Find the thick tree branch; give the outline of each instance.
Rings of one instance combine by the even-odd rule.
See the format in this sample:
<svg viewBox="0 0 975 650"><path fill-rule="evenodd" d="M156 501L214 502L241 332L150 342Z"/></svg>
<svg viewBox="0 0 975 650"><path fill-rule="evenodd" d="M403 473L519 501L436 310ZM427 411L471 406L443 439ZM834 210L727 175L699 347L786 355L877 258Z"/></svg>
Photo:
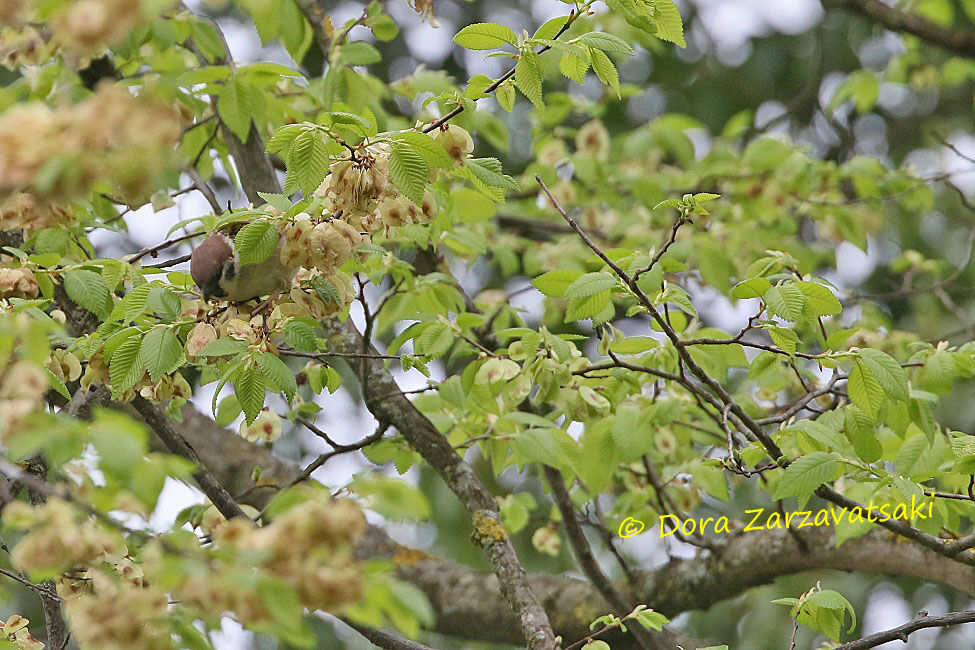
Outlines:
<svg viewBox="0 0 975 650"><path fill-rule="evenodd" d="M440 475L472 515L474 526L473 537L484 549L499 581L506 604L518 614L518 626L530 648L556 648L557 644L545 611L533 593L524 570L500 521L497 503L475 474L436 428L401 391L381 360L361 357L361 363L352 364L353 370L358 374L366 406L379 421L393 425ZM328 320L323 323L331 350L339 352L363 352L377 354L372 345L365 342L351 321Z"/></svg>
<svg viewBox="0 0 975 650"><path fill-rule="evenodd" d="M549 466L544 466L544 473L552 492L553 499L561 514L563 526L580 568L603 598L612 606L616 615L622 618L631 612L637 603L616 588L599 566L582 529L576 517L576 513L562 475L558 470ZM637 646L645 650L666 647L655 642L651 633L640 624L627 625L628 632L633 636Z"/></svg>
<svg viewBox="0 0 975 650"><path fill-rule="evenodd" d="M927 43L944 49L955 54L968 58L975 58L975 32L965 29L944 27L919 15L896 8L878 0L821 0L825 9L844 9L860 15L892 31L908 33L918 37Z"/></svg>
<svg viewBox="0 0 975 650"><path fill-rule="evenodd" d="M684 611L703 609L779 577L806 571L836 570L909 577L950 587L975 599L975 568L964 566L915 544L907 544L883 530L876 529L859 538L848 540L837 550L830 527L806 527L801 532L809 548L806 553L787 530L764 530L729 536L719 553L673 562L656 570L637 572L635 599L671 617ZM426 593L437 615L435 629L439 633L496 642L524 643L517 621L500 592L495 574L482 572L396 544L379 529L371 526L359 549L360 556L393 558L400 578L408 580ZM189 405L183 409L184 422L180 430L220 482L237 494L247 494L240 500L261 508L277 487L284 487L302 473L301 465L287 461L219 426ZM588 581L549 575L532 575L529 583L547 610L556 632L565 639L577 639L590 632L588 622L612 609ZM260 468L261 483L270 487L262 490L254 481L253 468Z"/></svg>
<svg viewBox="0 0 975 650"><path fill-rule="evenodd" d="M170 418L145 398L137 394L132 403L133 407L162 441L170 452L193 462L198 467L193 475L196 482L221 514L228 520L235 517L246 517L240 506L222 484L211 473L195 451L175 428Z"/></svg>

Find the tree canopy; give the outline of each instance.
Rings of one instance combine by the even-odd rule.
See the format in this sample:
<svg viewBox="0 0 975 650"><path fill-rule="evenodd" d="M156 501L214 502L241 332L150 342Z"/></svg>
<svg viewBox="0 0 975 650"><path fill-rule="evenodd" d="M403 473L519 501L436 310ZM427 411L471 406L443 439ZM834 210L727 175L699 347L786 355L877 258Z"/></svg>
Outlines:
<svg viewBox="0 0 975 650"><path fill-rule="evenodd" d="M972 94L975 78L975 1L803 0L759 10L749 3L618 0L327 3L319 0L4 0L0 12L0 589L6 615L0 646L25 649L310 648L320 647L572 649L871 648L933 627L932 648L957 648L973 642L975 583L975 415L969 407L975 373L975 202ZM234 260L211 262L220 279L266 283L269 265L291 271L289 288L240 303L206 295L189 272L190 251L212 232L231 238Z"/></svg>

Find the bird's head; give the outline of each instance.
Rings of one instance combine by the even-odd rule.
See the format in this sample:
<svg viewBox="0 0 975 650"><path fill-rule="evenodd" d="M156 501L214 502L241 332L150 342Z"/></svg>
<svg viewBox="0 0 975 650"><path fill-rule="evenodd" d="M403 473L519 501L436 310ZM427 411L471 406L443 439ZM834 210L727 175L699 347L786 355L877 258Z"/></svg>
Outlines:
<svg viewBox="0 0 975 650"><path fill-rule="evenodd" d="M193 279L202 292L206 300L212 297L226 297L226 291L223 285L223 280L232 280L236 272L237 264L232 239L223 233L215 232L210 235L193 250L190 262L190 272Z"/></svg>

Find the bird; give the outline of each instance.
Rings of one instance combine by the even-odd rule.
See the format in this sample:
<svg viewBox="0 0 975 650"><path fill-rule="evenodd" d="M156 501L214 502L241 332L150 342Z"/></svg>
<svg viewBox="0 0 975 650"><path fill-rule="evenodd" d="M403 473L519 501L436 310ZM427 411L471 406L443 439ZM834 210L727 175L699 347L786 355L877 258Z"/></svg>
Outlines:
<svg viewBox="0 0 975 650"><path fill-rule="evenodd" d="M213 232L193 249L190 260L190 274L207 301L213 298L221 298L233 303L241 303L263 296L279 294L289 288L298 269L289 267L281 263L280 250L276 250L265 260L256 264L242 266L234 245L234 239L221 232Z"/></svg>

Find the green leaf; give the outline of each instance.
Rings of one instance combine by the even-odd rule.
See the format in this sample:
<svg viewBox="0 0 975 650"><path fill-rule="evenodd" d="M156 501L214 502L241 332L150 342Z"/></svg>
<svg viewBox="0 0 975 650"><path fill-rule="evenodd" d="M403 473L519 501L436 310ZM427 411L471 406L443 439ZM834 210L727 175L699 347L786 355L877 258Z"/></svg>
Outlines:
<svg viewBox="0 0 975 650"><path fill-rule="evenodd" d="M439 322L435 322L423 331L414 341L414 348L417 354L432 357L438 357L443 355L449 349L455 339L453 331L446 325Z"/></svg>
<svg viewBox="0 0 975 650"><path fill-rule="evenodd" d="M178 368L184 359L182 346L170 327L155 327L148 332L142 341L139 352L139 363L147 369L153 382L159 381L165 375Z"/></svg>
<svg viewBox="0 0 975 650"><path fill-rule="evenodd" d="M611 53L622 54L629 56L634 55L634 49L630 44L616 36L604 32L596 31L581 36L576 40L605 52Z"/></svg>
<svg viewBox="0 0 975 650"><path fill-rule="evenodd" d="M889 397L896 400L907 400L909 396L907 377L906 373L897 361L882 351L871 348L864 348L859 351L860 361L865 369L874 377Z"/></svg>
<svg viewBox="0 0 975 650"><path fill-rule="evenodd" d="M423 492L405 481L376 474L364 474L355 478L349 486L351 490L363 498L367 506L384 517L397 521L412 521L429 519L432 513L430 504Z"/></svg>
<svg viewBox="0 0 975 650"><path fill-rule="evenodd" d="M679 9L673 0L652 0L655 8L653 19L656 37L673 43L686 49L683 27Z"/></svg>
<svg viewBox="0 0 975 650"><path fill-rule="evenodd" d="M616 93L618 98L621 97L619 79L619 75L614 63L603 51L592 47L588 48L593 69L599 79L605 84L611 87Z"/></svg>
<svg viewBox="0 0 975 650"><path fill-rule="evenodd" d="M421 205L426 182L428 175L428 166L424 158L411 147L395 144L389 159L390 177L397 189L417 205Z"/></svg>
<svg viewBox="0 0 975 650"><path fill-rule="evenodd" d="M805 315L811 318L839 314L842 310L842 306L840 302L828 288L818 283L805 281L801 281L794 284L798 286L805 298L803 310Z"/></svg>
<svg viewBox="0 0 975 650"><path fill-rule="evenodd" d="M263 373L256 367L248 364L242 367L234 383L235 393L245 416L246 423L251 424L260 412L264 405L267 382Z"/></svg>
<svg viewBox="0 0 975 650"><path fill-rule="evenodd" d="M327 175L330 159L327 145L322 136L317 130L305 130L294 139L286 160L288 172L286 186L295 187L301 191L306 198L311 196Z"/></svg>
<svg viewBox="0 0 975 650"><path fill-rule="evenodd" d="M883 452L883 448L877 436L877 428L872 419L869 415L852 404L845 409L844 430L856 453L863 461L870 463L875 462L881 458Z"/></svg>
<svg viewBox="0 0 975 650"><path fill-rule="evenodd" d="M285 340L292 348L302 351L313 351L317 350L317 346L315 334L313 328L306 323L299 321L291 321L285 326L283 334Z"/></svg>
<svg viewBox="0 0 975 650"><path fill-rule="evenodd" d="M793 330L785 328L770 325L764 328L769 333L770 337L775 344L791 356L795 354L798 343L798 336Z"/></svg>
<svg viewBox="0 0 975 650"><path fill-rule="evenodd" d="M512 177L502 173L502 167L500 162L495 158L475 158L467 160L465 169L471 174L487 186L499 189L505 191L514 191L519 189L519 185Z"/></svg>
<svg viewBox="0 0 975 650"><path fill-rule="evenodd" d="M515 103L516 95L515 89L512 82L506 81L499 86L495 92L495 97L499 104L505 111L510 112L512 111Z"/></svg>
<svg viewBox="0 0 975 650"><path fill-rule="evenodd" d="M414 131L404 131L395 136L394 141L403 143L414 152L423 158L427 165L432 168L442 167L447 168L451 167L453 162L449 155L442 145L427 134Z"/></svg>
<svg viewBox="0 0 975 650"><path fill-rule="evenodd" d="M560 59L559 65L560 71L564 76L580 84L584 83L586 74L589 69L589 61L582 57L569 53L564 53Z"/></svg>
<svg viewBox="0 0 975 650"><path fill-rule="evenodd" d="M279 240L279 234L273 223L267 220L261 220L245 224L236 235L234 241L234 246L239 258L241 266L258 264L268 259L275 250Z"/></svg>
<svg viewBox="0 0 975 650"><path fill-rule="evenodd" d="M658 300L659 303L671 303L679 306L682 310L691 315L697 317L698 313L686 291L682 288L676 285L669 285L667 289L662 293Z"/></svg>
<svg viewBox="0 0 975 650"><path fill-rule="evenodd" d="M263 46L266 45L278 36L280 21L280 8L283 2L270 2L266 0L241 0L241 4L252 16Z"/></svg>
<svg viewBox="0 0 975 650"><path fill-rule="evenodd" d="M731 296L737 299L760 298L771 288L771 284L764 278L750 278L737 283L731 292Z"/></svg>
<svg viewBox="0 0 975 650"><path fill-rule="evenodd" d="M482 50L495 49L507 45L516 45L517 37L511 30L504 26L491 23L475 23L465 27L453 37L453 41L462 47L472 50Z"/></svg>
<svg viewBox="0 0 975 650"><path fill-rule="evenodd" d="M533 38L540 39L553 39L565 25L569 18L566 16L558 16L547 21L540 26L533 35Z"/></svg>
<svg viewBox="0 0 975 650"><path fill-rule="evenodd" d="M568 298L584 298L611 289L616 286L616 277L607 272L594 272L584 274L576 279L564 289L563 297Z"/></svg>
<svg viewBox="0 0 975 650"><path fill-rule="evenodd" d="M530 283L544 295L550 297L562 297L565 293L569 286L582 276L582 273L578 271L564 270L559 269L547 272L533 279Z"/></svg>
<svg viewBox="0 0 975 650"><path fill-rule="evenodd" d="M376 63L382 60L381 53L372 45L364 41L352 41L344 44L341 48L341 63L353 66L362 66Z"/></svg>
<svg viewBox="0 0 975 650"><path fill-rule="evenodd" d="M524 51L516 66L514 80L516 87L538 108L543 107L542 77L542 70L539 56L531 51Z"/></svg>
<svg viewBox="0 0 975 650"><path fill-rule="evenodd" d="M815 452L796 459L787 467L773 491L772 498L779 499L794 496L799 498L800 503L804 503L819 486L832 481L836 471L837 463L833 455L827 452Z"/></svg>
<svg viewBox="0 0 975 650"><path fill-rule="evenodd" d="M651 337L646 337L634 336L625 338L621 341L617 341L610 344L609 349L617 354L638 354L659 346L658 341Z"/></svg>
<svg viewBox="0 0 975 650"><path fill-rule="evenodd" d="M766 292L763 297L769 312L788 321L797 321L803 313L804 293L793 283L770 287Z"/></svg>
<svg viewBox="0 0 975 650"><path fill-rule="evenodd" d="M769 351L761 351L754 359L749 366L748 379L758 379L769 375L778 369L778 355Z"/></svg>
<svg viewBox="0 0 975 650"><path fill-rule="evenodd" d="M118 399L138 382L145 370L140 354L141 336L133 335L126 339L114 350L109 365L109 371L113 398Z"/></svg>
<svg viewBox="0 0 975 650"><path fill-rule="evenodd" d="M294 141L307 127L301 124L289 124L276 129L274 133L265 143L265 148L268 153L279 153L288 149Z"/></svg>
<svg viewBox="0 0 975 650"><path fill-rule="evenodd" d="M312 281L313 288L326 305L340 303L340 297L336 289L329 280L320 277L316 277Z"/></svg>
<svg viewBox="0 0 975 650"><path fill-rule="evenodd" d="M282 580L265 574L260 577L257 584L257 593L268 612L277 623L288 628L302 627L302 617L304 609L294 589Z"/></svg>
<svg viewBox="0 0 975 650"><path fill-rule="evenodd" d="M244 82L236 76L227 80L218 93L217 110L221 120L242 142L247 143L252 117L257 116L261 113L263 98L260 90Z"/></svg>
<svg viewBox="0 0 975 650"><path fill-rule="evenodd" d="M271 384L286 395L289 402L293 399L297 390L297 383L294 374L288 366L278 357L266 352L263 352L255 354L255 360Z"/></svg>
<svg viewBox="0 0 975 650"><path fill-rule="evenodd" d="M602 315L602 312L611 306L610 293L608 290L599 293L583 297L570 299L566 311L565 322L577 321ZM599 318L600 323L605 319Z"/></svg>
<svg viewBox="0 0 975 650"><path fill-rule="evenodd" d="M885 391L881 385L866 366L858 359L851 370L847 384L848 392L851 402L873 418L878 414L885 401Z"/></svg>
<svg viewBox="0 0 975 650"><path fill-rule="evenodd" d="M109 287L100 274L93 271L81 269L69 271L65 273L63 280L64 288L69 298L80 306L102 319L107 316L112 305Z"/></svg>
<svg viewBox="0 0 975 650"><path fill-rule="evenodd" d="M232 356L244 351L248 347L246 342L227 337L216 339L208 344L200 351L199 356L207 357L214 356Z"/></svg>

